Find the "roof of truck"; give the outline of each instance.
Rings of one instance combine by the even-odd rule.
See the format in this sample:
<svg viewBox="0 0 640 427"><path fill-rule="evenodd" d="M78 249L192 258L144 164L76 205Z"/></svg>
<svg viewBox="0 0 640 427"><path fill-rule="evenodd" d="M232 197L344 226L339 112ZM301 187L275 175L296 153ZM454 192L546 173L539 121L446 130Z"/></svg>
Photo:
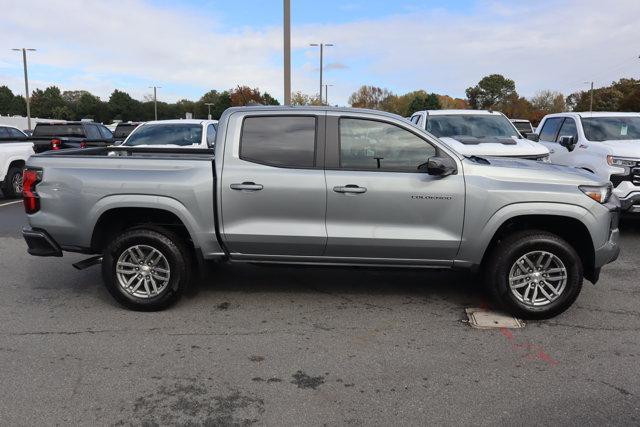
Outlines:
<svg viewBox="0 0 640 427"><path fill-rule="evenodd" d="M234 112L248 112L253 111L257 112L264 111L280 111L284 112L299 111L315 111L319 112L321 111L345 113L365 113L381 115L391 117L398 119L406 120L406 119L396 114L391 113L379 110L355 108L349 107L314 106L243 106L239 107L232 107L226 110L225 109L225 114L230 114Z"/></svg>
<svg viewBox="0 0 640 427"><path fill-rule="evenodd" d="M502 113L496 111L486 110L481 110L459 109L444 109L442 110L424 110L429 115L501 115Z"/></svg>
<svg viewBox="0 0 640 427"><path fill-rule="evenodd" d="M568 112L549 114L544 117L565 117L569 116L574 117L582 117L586 118L591 117L636 117L640 116L640 112L602 112L600 111L596 112Z"/></svg>

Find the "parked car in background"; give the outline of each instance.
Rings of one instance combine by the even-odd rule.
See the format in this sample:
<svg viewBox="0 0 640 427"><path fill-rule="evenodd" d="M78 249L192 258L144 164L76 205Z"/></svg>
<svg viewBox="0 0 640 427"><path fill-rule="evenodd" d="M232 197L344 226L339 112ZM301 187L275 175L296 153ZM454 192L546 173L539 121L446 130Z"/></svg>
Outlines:
<svg viewBox="0 0 640 427"><path fill-rule="evenodd" d="M411 122L439 138L447 145L463 155L514 157L539 161L547 161L550 153L546 147L533 141L523 138L513 124L506 116L498 112L482 110L429 110L415 112L411 118Z"/></svg>
<svg viewBox="0 0 640 427"><path fill-rule="evenodd" d="M154 146L196 148L205 148L212 147L215 143L218 121L214 120L180 119L178 120L168 120L154 121L143 123L134 129L121 145L125 146Z"/></svg>
<svg viewBox="0 0 640 427"><path fill-rule="evenodd" d="M116 143L124 141L139 125L144 122L119 122L115 127L113 134L113 138Z"/></svg>
<svg viewBox="0 0 640 427"><path fill-rule="evenodd" d="M152 146L96 148L31 156L25 171L25 206L30 226L22 231L31 255L62 256L62 250L97 255L76 265L79 269L101 262L104 281L113 297L127 307L139 310L159 310L173 303L188 285L197 261L410 267L482 270L495 299L513 314L531 318L549 317L564 311L577 299L584 277L595 283L601 267L618 257L617 203L609 201L610 183L578 169L517 159L464 157L430 134L395 115L371 110L301 107L238 107L224 111L213 150ZM148 127L143 124L132 136Z"/></svg>
<svg viewBox="0 0 640 427"><path fill-rule="evenodd" d="M33 143L35 152L39 152L69 148L83 148L89 146L100 146L111 145L114 141L112 132L105 126L101 124L88 121L63 121L61 122L38 122L35 127L31 136Z"/></svg>
<svg viewBox="0 0 640 427"><path fill-rule="evenodd" d="M520 133L522 135L525 137L529 134L534 133L535 131L530 121L525 119L510 119L516 128Z"/></svg>
<svg viewBox="0 0 640 427"><path fill-rule="evenodd" d="M0 126L0 188L4 197L11 198L19 197L22 193L22 177L23 169L28 159L34 152L32 143L27 140L27 135L19 129L9 126Z"/></svg>
<svg viewBox="0 0 640 427"><path fill-rule="evenodd" d="M596 174L601 180L610 180L614 186L614 192L621 201L623 210L632 213L640 213L640 113L601 112L561 113L544 116L538 128L536 138L550 150L552 163L580 168Z"/></svg>

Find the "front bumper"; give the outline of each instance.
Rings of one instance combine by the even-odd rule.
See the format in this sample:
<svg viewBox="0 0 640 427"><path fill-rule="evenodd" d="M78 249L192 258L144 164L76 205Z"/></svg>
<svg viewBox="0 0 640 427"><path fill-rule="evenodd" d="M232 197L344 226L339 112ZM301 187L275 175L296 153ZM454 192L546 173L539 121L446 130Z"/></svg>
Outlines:
<svg viewBox="0 0 640 427"><path fill-rule="evenodd" d="M22 231L25 240L28 246L28 253L34 256L51 257L62 257L63 255L62 250L58 244L46 231L29 227L25 227Z"/></svg>
<svg viewBox="0 0 640 427"><path fill-rule="evenodd" d="M616 260L620 254L619 239L620 234L619 229L619 219L620 215L617 203L614 200L610 202L612 204L611 211L609 239L603 246L595 250L595 254L594 265L595 269L599 269L603 266Z"/></svg>
<svg viewBox="0 0 640 427"><path fill-rule="evenodd" d="M625 181L618 185L613 191L620 201L621 211L627 213L640 213L640 187L636 186L632 182Z"/></svg>

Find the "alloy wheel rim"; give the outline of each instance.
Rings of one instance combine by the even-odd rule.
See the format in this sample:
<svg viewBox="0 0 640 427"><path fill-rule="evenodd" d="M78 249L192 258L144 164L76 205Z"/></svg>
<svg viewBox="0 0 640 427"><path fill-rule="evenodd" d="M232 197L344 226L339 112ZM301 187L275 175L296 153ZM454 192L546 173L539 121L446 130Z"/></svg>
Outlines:
<svg viewBox="0 0 640 427"><path fill-rule="evenodd" d="M538 307L548 305L557 300L565 290L568 279L567 269L561 259L552 253L545 251L532 251L521 256L512 266L509 275L509 285L511 293L518 301L527 306Z"/></svg>
<svg viewBox="0 0 640 427"><path fill-rule="evenodd" d="M159 250L147 245L134 245L122 252L116 264L116 272L118 283L122 290L133 297L147 299L155 297L162 293L170 283L171 272L168 260Z"/></svg>
<svg viewBox="0 0 640 427"><path fill-rule="evenodd" d="M21 194L23 190L23 180L22 175L23 174L19 173L13 176L12 181L12 187L15 193L17 194Z"/></svg>

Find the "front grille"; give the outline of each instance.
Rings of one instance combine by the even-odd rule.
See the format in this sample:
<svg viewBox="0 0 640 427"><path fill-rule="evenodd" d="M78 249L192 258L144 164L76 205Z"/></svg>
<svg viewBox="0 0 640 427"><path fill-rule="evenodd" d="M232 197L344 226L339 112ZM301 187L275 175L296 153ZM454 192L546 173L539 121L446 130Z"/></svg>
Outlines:
<svg viewBox="0 0 640 427"><path fill-rule="evenodd" d="M627 181L631 182L635 185L640 186L640 161L637 161L635 167L630 168L630 173L626 175L619 175L615 174L610 176L610 180L615 187L616 187L623 182Z"/></svg>

